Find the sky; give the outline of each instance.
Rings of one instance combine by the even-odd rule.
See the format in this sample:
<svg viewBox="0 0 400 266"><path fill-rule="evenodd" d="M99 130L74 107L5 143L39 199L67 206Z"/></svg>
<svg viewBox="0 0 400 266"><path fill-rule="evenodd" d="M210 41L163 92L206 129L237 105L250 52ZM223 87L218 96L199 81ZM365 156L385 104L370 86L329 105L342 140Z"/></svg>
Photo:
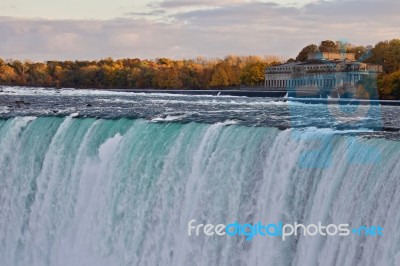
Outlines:
<svg viewBox="0 0 400 266"><path fill-rule="evenodd" d="M400 9L400 0L302 0L298 1L286 0L152 0L71 0L67 1L53 0L0 0L0 58L41 61L50 60L93 60L107 57L152 59L160 57L166 57L175 59L203 57L223 57L230 54L241 55L276 55L286 58L295 57L304 46L329 39L346 41L359 45L373 45L380 41L400 38L400 17L398 13Z"/></svg>

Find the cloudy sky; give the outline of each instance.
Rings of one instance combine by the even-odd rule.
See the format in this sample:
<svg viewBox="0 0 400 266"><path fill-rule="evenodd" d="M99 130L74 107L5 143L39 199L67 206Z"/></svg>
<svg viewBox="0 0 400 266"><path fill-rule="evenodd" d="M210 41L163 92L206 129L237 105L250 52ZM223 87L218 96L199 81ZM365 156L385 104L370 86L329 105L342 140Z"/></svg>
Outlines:
<svg viewBox="0 0 400 266"><path fill-rule="evenodd" d="M53 60L98 59L110 56L114 58L136 57L141 58L171 57L176 59L183 58L193 58L197 56L222 57L229 54L246 55L279 55L287 58L296 56L301 48L311 43L318 43L324 39L345 40L355 44L372 45L381 40L400 38L400 17L398 13L400 9L400 0L281 0L146 0L71 0L67 1L45 0L0 0L0 58L6 58L38 60Z"/></svg>

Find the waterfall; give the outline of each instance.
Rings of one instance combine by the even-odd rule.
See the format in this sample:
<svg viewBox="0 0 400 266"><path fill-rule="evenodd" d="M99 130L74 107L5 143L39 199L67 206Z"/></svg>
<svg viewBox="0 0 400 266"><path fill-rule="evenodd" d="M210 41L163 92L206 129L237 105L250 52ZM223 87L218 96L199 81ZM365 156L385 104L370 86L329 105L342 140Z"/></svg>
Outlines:
<svg viewBox="0 0 400 266"><path fill-rule="evenodd" d="M123 119L115 120L63 117L18 117L0 121L0 265L249 265L400 265L400 233L396 231L400 224L400 161L400 142L351 136L338 131L314 128L281 130L265 127L247 127L230 123L203 124L199 123L156 123L139 119L135 120ZM279 238L257 236L249 242L243 237L187 236L188 221L196 219L197 223L265 222L341 224L347 222L350 226L379 225L384 228L384 236L293 236L284 241Z"/></svg>

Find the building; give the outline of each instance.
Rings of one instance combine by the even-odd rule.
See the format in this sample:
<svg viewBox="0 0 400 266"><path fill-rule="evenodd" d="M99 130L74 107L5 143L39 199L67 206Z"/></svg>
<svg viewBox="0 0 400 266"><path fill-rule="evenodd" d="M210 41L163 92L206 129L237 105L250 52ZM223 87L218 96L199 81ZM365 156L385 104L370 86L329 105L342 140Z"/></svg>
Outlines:
<svg viewBox="0 0 400 266"><path fill-rule="evenodd" d="M271 66L266 68L265 73L265 81L264 85L267 90L285 90L289 92L296 92L302 95L326 96L329 95L335 97L344 93L354 94L357 86L357 82L368 76L375 76L382 71L382 66L364 63L356 61L354 53L345 53L320 52L316 53L310 53L306 62L294 62Z"/></svg>

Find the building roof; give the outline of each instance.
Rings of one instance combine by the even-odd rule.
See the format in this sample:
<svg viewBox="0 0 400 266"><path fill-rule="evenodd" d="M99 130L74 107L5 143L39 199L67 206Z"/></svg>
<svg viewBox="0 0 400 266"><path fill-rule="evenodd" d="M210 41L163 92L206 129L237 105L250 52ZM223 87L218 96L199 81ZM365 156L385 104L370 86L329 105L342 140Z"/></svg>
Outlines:
<svg viewBox="0 0 400 266"><path fill-rule="evenodd" d="M330 60L345 60L356 61L355 58L355 53L335 52L313 52L308 54L308 59L310 60L315 59Z"/></svg>

